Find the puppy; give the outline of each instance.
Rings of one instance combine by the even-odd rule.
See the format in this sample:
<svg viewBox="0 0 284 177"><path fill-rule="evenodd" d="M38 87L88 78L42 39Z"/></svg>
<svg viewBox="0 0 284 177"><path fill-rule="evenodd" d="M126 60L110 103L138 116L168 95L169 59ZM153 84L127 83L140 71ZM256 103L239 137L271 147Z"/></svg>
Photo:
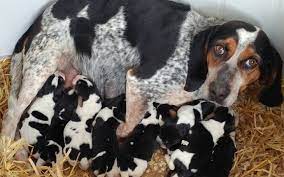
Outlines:
<svg viewBox="0 0 284 177"><path fill-rule="evenodd" d="M118 142L116 134L116 129L120 123L124 120L125 116L125 95L121 95L117 97L112 99L108 99L103 101L103 107L97 115L95 119L92 134L93 147L92 152L93 157L92 160L92 167L91 165L93 171L96 176L115 176L119 175L119 170L117 167L117 159L119 148Z"/></svg>
<svg viewBox="0 0 284 177"><path fill-rule="evenodd" d="M53 117L52 118L50 126L48 128L45 136L46 138L45 144L41 147L42 151L39 152L40 156L38 160L37 161L36 165L44 165L53 164L57 162L63 158L64 138L63 132L66 125L74 116L74 112L76 108L77 104L78 96L75 94L73 89L66 89L68 90L64 90L64 93L55 106L55 113Z"/></svg>
<svg viewBox="0 0 284 177"><path fill-rule="evenodd" d="M68 161L71 165L75 165L77 159L79 162L79 166L85 170L89 167L90 163L90 159L92 156L91 148L92 150L92 123L97 113L98 113L102 106L101 98L98 94L97 89L95 84L89 80L84 76L78 75L76 78L74 85L75 85L75 93L79 100L79 102L75 109L75 113L71 116L71 120L67 123L64 129L64 141L65 145L64 150L65 155L70 149L70 152Z"/></svg>
<svg viewBox="0 0 284 177"><path fill-rule="evenodd" d="M57 72L51 75L47 80L39 91L35 100L30 107L23 116L18 126L19 127L20 137L24 138L27 142L29 144L33 146L32 152L37 159L39 154L45 145L46 141L46 135L49 130L53 118L57 110L56 106L61 98L63 93L64 85L64 77L61 73Z"/></svg>
<svg viewBox="0 0 284 177"><path fill-rule="evenodd" d="M120 175L123 177L131 176L136 177L142 176L146 169L154 151L158 146L156 139L159 133L160 128L159 123L159 118L157 117L157 113L154 105L148 107L151 108L147 111L142 120L134 129L130 136L126 138L126 139L119 147L119 154L117 160L117 164L120 171Z"/></svg>
<svg viewBox="0 0 284 177"><path fill-rule="evenodd" d="M180 144L180 139L188 133L190 128L197 122L201 121L205 117L214 111L215 107L214 103L203 100L194 100L194 101L183 104L183 106L179 108L179 107L172 105L155 103L158 115L161 116L162 120L160 124L161 126L161 131L158 138L161 145L169 150Z"/></svg>
<svg viewBox="0 0 284 177"><path fill-rule="evenodd" d="M176 123L176 126L173 125L169 126L167 122L172 121L173 117L165 116L161 119L166 122L163 125L168 131L175 132L175 136L167 137L167 134L161 130L161 140L169 150L169 156L167 156L169 167L171 169L170 176L198 176L207 175L212 176L212 174L219 176L228 176L232 165L235 150L234 139L229 135L233 133L235 124L234 117L228 109L214 104L214 103L202 100L197 100L195 101L181 106L177 111L175 119ZM158 107L158 112L162 110L164 116L166 109L165 110L166 105L161 105L161 108ZM177 128L182 125L182 128ZM168 112L173 110L171 108ZM222 156L227 155L226 158ZM211 172L208 172L209 168Z"/></svg>
<svg viewBox="0 0 284 177"><path fill-rule="evenodd" d="M210 158L210 162L202 168L193 176L200 177L228 177L232 168L234 159L234 155L236 151L236 145L235 147L234 136L232 135L233 131L230 135L225 135L220 138L219 139L216 146L213 148L213 152Z"/></svg>

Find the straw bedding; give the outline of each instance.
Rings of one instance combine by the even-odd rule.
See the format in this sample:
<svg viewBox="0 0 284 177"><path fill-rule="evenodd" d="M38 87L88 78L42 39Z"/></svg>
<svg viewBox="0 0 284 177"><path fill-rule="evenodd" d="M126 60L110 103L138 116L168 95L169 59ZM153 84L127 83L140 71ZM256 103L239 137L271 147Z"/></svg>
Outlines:
<svg viewBox="0 0 284 177"><path fill-rule="evenodd" d="M238 151L237 151L233 168L231 172L231 177L284 177L284 103L281 107L273 108L268 108L263 106L257 102L257 93L260 87L256 84L249 88L246 92L241 94L236 104L233 105L234 110L238 113L239 119L239 125L236 132L237 147ZM92 176L91 172L82 171L77 167L73 168L68 165L64 164L65 159L51 168L45 167L35 167L32 161L24 162L20 162L16 161L12 158L15 153L25 142L21 140L14 142L4 137L0 137L0 177L10 177L41 176L45 177L50 176L55 177L78 176L85 177ZM7 101L9 89L10 88L9 71L10 60L8 58L0 61L0 129L3 116L7 108ZM154 155L146 172L143 177L163 177L167 172L167 165L164 159L163 152L162 150L158 150ZM284 84L282 84L282 90L284 90Z"/></svg>

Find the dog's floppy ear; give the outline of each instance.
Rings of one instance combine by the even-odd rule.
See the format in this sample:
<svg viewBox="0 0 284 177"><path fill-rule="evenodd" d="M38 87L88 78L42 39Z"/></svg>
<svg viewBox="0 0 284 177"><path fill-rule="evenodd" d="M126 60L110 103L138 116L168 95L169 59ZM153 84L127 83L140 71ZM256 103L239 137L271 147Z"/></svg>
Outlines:
<svg viewBox="0 0 284 177"><path fill-rule="evenodd" d="M259 101L263 104L270 107L277 106L281 104L283 100L283 96L281 90L281 84L282 68L283 62L278 52L272 47L271 48L269 61L263 62L262 66L261 67L261 78L260 80L264 87L261 91Z"/></svg>
<svg viewBox="0 0 284 177"><path fill-rule="evenodd" d="M208 70L207 65L207 58L208 44L210 40L215 33L217 29L220 26L216 25L218 26L213 26L205 30L200 32L196 35L195 36L192 42L190 50L190 54L188 64L188 72L186 82L184 89L185 90L191 92L196 90L203 84L206 79L207 74Z"/></svg>
<svg viewBox="0 0 284 177"><path fill-rule="evenodd" d="M275 48L271 45L268 38L264 32L260 31L259 35L262 35L262 39L263 39L264 46L262 46L259 52L262 58L262 62L260 66L260 71L261 73L259 81L264 87L261 91L260 94L259 99L261 103L265 105L270 107L277 106L281 104L283 100L283 96L281 90L281 82L283 62L279 54Z"/></svg>

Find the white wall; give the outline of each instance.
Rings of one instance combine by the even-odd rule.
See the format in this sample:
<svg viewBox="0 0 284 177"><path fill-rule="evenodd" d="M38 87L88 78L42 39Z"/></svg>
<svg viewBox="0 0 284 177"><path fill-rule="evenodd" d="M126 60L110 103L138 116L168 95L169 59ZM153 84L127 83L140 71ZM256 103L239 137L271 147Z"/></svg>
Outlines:
<svg viewBox="0 0 284 177"><path fill-rule="evenodd" d="M12 52L17 41L21 36L29 27L34 20L42 10L41 10L44 6L50 0L0 0L0 53L0 57L3 56L10 55Z"/></svg>
<svg viewBox="0 0 284 177"><path fill-rule="evenodd" d="M223 17L226 19L238 19L250 22L263 28L271 39L273 43L280 52L283 59L284 57L284 0L175 0L178 1L183 1L191 3L193 8L205 14L214 16ZM0 5L0 22L1 26L0 31L0 56L8 55L11 54L16 42L29 26L30 24L41 10L41 8L50 0L1 0Z"/></svg>

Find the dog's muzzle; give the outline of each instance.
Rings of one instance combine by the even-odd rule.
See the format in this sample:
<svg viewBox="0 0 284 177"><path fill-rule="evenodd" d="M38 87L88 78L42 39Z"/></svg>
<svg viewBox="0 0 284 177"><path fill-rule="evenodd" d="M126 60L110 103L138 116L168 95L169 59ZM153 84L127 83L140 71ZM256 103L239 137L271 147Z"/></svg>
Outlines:
<svg viewBox="0 0 284 177"><path fill-rule="evenodd" d="M224 104L224 100L228 97L231 91L231 85L233 77L235 72L229 69L228 65L224 65L217 73L216 79L214 81L210 83L209 88L209 99L218 103L222 105Z"/></svg>

